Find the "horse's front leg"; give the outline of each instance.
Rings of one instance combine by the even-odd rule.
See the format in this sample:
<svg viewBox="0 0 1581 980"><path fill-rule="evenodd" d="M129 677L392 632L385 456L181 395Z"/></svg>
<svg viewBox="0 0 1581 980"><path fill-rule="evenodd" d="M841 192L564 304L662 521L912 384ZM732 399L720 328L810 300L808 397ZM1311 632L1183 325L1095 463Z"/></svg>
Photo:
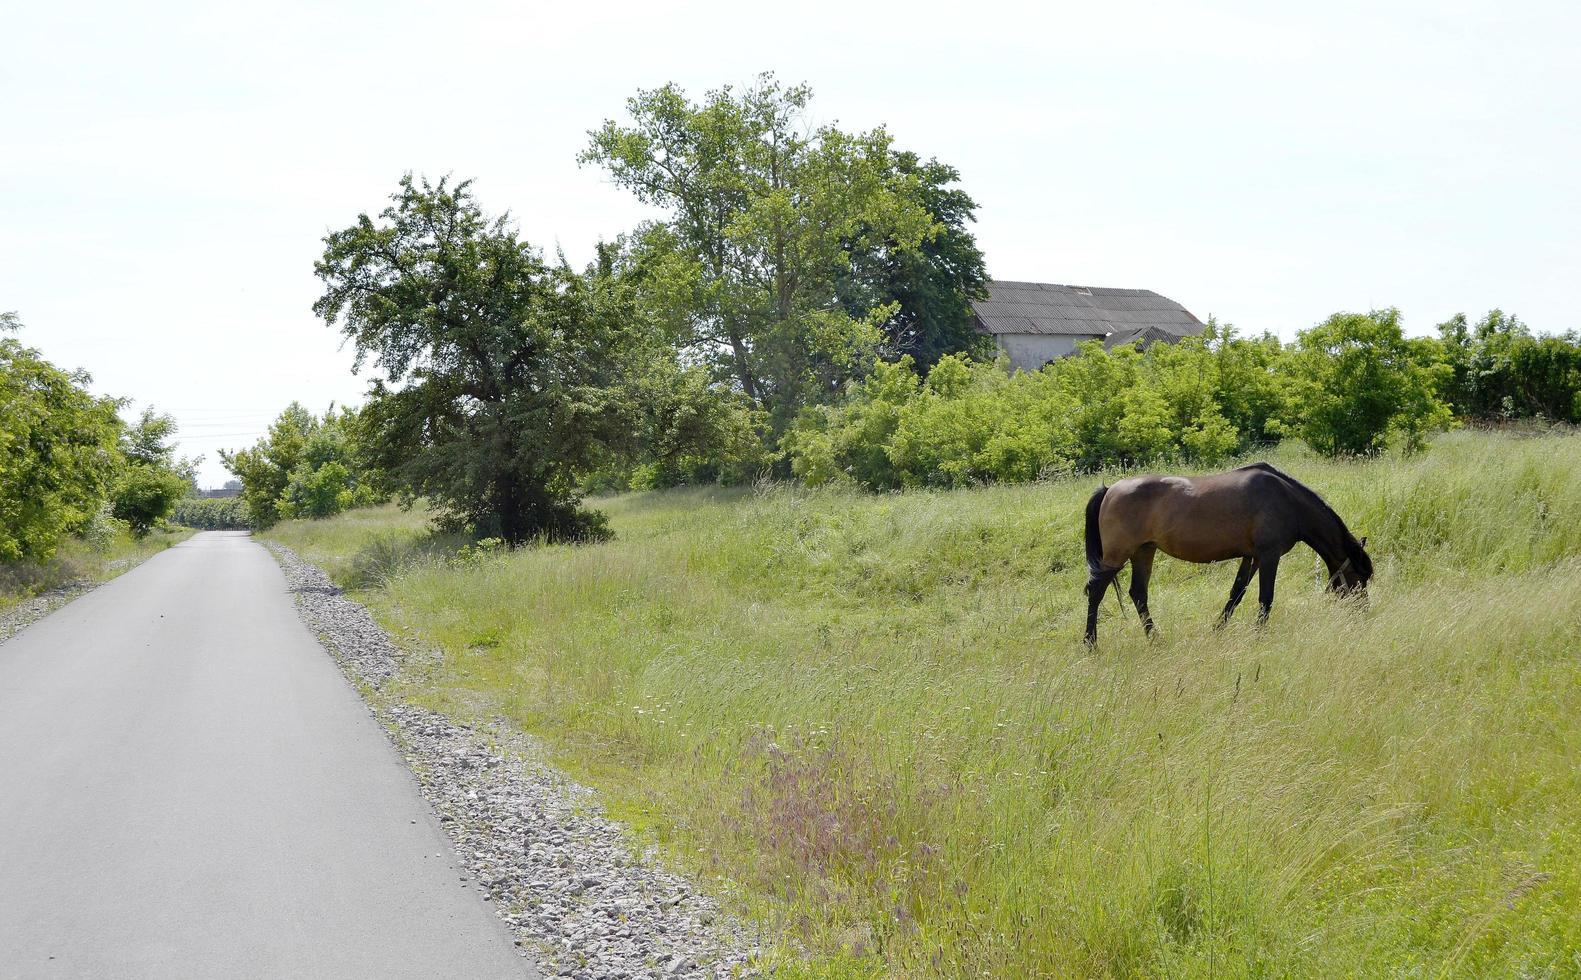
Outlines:
<svg viewBox="0 0 1581 980"><path fill-rule="evenodd" d="M1255 558L1248 556L1242 558L1241 563L1234 579L1228 601L1215 627L1221 627L1228 623L1243 597L1252 576L1258 566Z"/></svg>
<svg viewBox="0 0 1581 980"><path fill-rule="evenodd" d="M1258 556L1257 560L1259 567L1259 606L1258 625L1264 625L1268 620L1273 602L1277 572L1281 555L1277 553L1269 553Z"/></svg>

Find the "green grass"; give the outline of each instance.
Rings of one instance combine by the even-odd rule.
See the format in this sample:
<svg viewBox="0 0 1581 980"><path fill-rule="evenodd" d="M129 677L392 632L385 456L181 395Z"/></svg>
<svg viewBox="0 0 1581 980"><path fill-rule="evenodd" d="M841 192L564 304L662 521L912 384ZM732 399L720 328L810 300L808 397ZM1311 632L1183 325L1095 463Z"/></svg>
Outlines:
<svg viewBox="0 0 1581 980"><path fill-rule="evenodd" d="M724 889L782 943L809 952L787 975L986 976L1577 976L1581 967L1581 437L1455 433L1416 458L1334 464L1284 448L1272 458L1322 492L1369 542L1378 570L1367 609L1328 598L1314 556L1303 547L1286 559L1271 626L1256 631L1249 606L1225 632L1210 631L1234 570L1159 560L1151 603L1163 634L1153 643L1107 599L1096 652L1082 648L1080 508L1097 479L882 497L820 492L692 490L603 500L619 538L599 546L542 548L461 562L399 559L424 546L421 517L387 509L280 527L274 535L349 582L397 634L444 650L443 665L403 681L405 695L462 718L500 717L547 740L566 767L604 790L616 814L661 842L676 862Z"/></svg>
<svg viewBox="0 0 1581 980"><path fill-rule="evenodd" d="M119 575L155 554L189 537L195 532L187 528L172 527L153 531L140 541L127 532L119 532L106 546L96 547L76 537L66 537L50 561L32 562L0 563L0 613L41 592L76 584L101 583Z"/></svg>

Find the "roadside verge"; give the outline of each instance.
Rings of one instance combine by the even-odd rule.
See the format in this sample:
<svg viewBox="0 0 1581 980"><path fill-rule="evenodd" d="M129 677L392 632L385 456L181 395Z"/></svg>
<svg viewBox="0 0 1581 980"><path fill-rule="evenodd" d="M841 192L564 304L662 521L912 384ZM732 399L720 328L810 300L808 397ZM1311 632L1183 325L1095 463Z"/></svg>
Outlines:
<svg viewBox="0 0 1581 980"><path fill-rule="evenodd" d="M544 974L592 978L669 977L747 977L760 975L761 945L741 924L722 914L717 902L688 880L662 867L655 852L634 845L622 827L605 817L594 792L548 766L541 745L499 724L483 730L462 726L434 712L405 703L382 687L399 670L406 657L362 605L345 596L322 571L281 544L265 542L281 565L304 622L334 656L403 755L469 874L466 879L509 925Z"/></svg>
<svg viewBox="0 0 1581 980"><path fill-rule="evenodd" d="M35 622L120 575L136 567L144 561L191 536L196 531L182 528L174 531L159 531L140 542L126 542L100 558L95 558L96 564L86 568L66 582L12 602L13 595L0 595L0 644L21 632ZM82 565L82 555L68 567Z"/></svg>

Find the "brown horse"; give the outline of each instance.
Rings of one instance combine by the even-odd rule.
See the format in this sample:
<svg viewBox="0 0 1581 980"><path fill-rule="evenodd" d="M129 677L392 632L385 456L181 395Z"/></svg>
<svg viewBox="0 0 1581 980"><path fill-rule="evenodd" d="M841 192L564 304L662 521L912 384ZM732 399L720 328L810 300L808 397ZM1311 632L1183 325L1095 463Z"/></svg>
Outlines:
<svg viewBox="0 0 1581 980"><path fill-rule="evenodd" d="M1240 602L1254 571L1260 572L1259 624L1266 622L1271 609L1279 560L1298 543L1306 543L1329 567L1329 588L1338 593L1363 592L1374 571L1363 540L1357 540L1339 517L1313 490L1267 463L1257 463L1219 474L1192 478L1147 475L1125 479L1108 488L1101 486L1089 499L1086 510L1085 544L1089 578L1086 588L1089 604L1085 638L1089 645L1096 642L1097 613L1103 594L1129 560L1132 564L1130 595L1149 636L1155 628L1148 610L1148 585L1156 550L1182 560L1205 564L1240 557L1241 563L1218 625L1227 622Z"/></svg>

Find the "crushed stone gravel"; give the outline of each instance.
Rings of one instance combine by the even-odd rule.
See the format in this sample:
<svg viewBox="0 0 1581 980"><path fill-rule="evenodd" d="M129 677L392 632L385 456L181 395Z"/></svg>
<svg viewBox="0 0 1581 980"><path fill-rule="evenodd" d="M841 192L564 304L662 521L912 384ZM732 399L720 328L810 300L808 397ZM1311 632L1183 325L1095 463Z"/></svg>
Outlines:
<svg viewBox="0 0 1581 980"><path fill-rule="evenodd" d="M620 825L604 817L593 790L574 782L545 763L543 750L535 741L500 724L486 730L473 729L378 690L411 656L396 646L363 606L342 594L321 570L278 543L267 542L283 569L303 620L353 679L407 761L466 870L458 884L474 888L514 930L518 943L544 975L605 980L632 978L715 978L765 975L761 942L690 880L662 867L654 850L638 848Z"/></svg>
<svg viewBox="0 0 1581 980"><path fill-rule="evenodd" d="M96 588L98 583L81 582L46 591L23 601L0 614L0 644L38 620L82 595Z"/></svg>

